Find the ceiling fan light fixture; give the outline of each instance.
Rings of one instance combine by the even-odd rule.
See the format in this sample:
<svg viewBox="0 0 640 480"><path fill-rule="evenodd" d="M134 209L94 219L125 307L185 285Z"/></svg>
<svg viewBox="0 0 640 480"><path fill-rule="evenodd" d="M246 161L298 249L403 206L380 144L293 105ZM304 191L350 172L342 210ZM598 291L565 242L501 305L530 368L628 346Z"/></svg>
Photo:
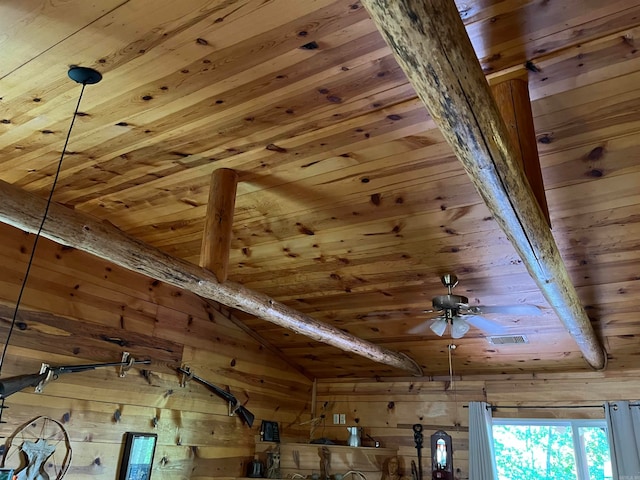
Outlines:
<svg viewBox="0 0 640 480"><path fill-rule="evenodd" d="M445 318L441 317L434 319L429 328L437 335L441 337L443 336L447 326L447 322Z"/></svg>
<svg viewBox="0 0 640 480"><path fill-rule="evenodd" d="M451 331L451 337L455 339L461 338L470 330L470 325L461 317L458 316L453 318L452 322Z"/></svg>

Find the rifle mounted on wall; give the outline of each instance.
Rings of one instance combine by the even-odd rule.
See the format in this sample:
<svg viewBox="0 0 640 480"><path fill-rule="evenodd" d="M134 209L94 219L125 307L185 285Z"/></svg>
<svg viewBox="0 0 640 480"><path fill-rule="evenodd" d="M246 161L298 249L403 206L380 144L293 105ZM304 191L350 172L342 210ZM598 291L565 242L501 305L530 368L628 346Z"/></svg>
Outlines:
<svg viewBox="0 0 640 480"><path fill-rule="evenodd" d="M41 393L45 385L51 381L57 379L61 374L82 372L104 367L120 367L119 377L124 377L131 366L138 364L150 364L152 360L135 361L127 352L123 352L122 362L61 366L53 367L45 363L41 365L40 373L32 374L22 375L0 379L0 399L4 399L11 395L28 387L35 387L36 393Z"/></svg>
<svg viewBox="0 0 640 480"><path fill-rule="evenodd" d="M183 388L188 380L193 379L206 386L214 393L228 402L229 406L229 415L232 416L237 414L250 428L252 426L255 416L240 403L233 394L193 374L189 367L178 367L177 371L183 374L181 385Z"/></svg>

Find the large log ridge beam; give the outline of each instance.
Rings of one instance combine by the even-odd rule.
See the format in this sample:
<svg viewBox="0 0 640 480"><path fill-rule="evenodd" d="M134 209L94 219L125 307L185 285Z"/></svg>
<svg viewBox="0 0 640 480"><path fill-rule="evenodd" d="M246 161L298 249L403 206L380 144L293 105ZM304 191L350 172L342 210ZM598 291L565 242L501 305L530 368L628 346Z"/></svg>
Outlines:
<svg viewBox="0 0 640 480"><path fill-rule="evenodd" d="M566 269L545 218L517 161L517 154L459 15L453 0L361 0L393 52L396 59L473 182L476 188L498 223L512 243L545 297L576 342L588 364L595 369L603 369L606 365L606 355L596 336Z"/></svg>
<svg viewBox="0 0 640 480"><path fill-rule="evenodd" d="M227 280L233 220L238 178L238 173L231 169L222 168L216 170L212 173L202 246L200 260L200 266L214 273L217 279L221 283Z"/></svg>
<svg viewBox="0 0 640 480"><path fill-rule="evenodd" d="M98 220L58 204L52 203L41 235L60 244L90 253L127 269L192 292L200 296L240 310L315 340L354 354L360 355L373 361L391 366L418 376L422 375L422 368L405 354L395 352L369 342L313 318L274 300L266 295L250 290L239 284L228 281L220 284L213 273L189 262L174 257L123 232L113 225ZM0 221L32 233L37 232L47 200L0 180Z"/></svg>

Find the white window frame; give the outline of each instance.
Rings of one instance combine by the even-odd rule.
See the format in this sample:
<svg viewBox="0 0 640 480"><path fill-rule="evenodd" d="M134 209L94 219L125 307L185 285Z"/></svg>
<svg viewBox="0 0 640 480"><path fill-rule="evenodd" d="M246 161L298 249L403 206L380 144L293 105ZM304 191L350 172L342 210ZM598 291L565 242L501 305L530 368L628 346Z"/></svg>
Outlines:
<svg viewBox="0 0 640 480"><path fill-rule="evenodd" d="M603 428L608 435L607 423L605 419L537 419L515 418L497 418L493 417L492 422L493 426L505 425L524 426L566 426L571 427L578 480L589 480L589 476L588 465L586 459L585 445L581 440L579 434L579 427L594 427Z"/></svg>

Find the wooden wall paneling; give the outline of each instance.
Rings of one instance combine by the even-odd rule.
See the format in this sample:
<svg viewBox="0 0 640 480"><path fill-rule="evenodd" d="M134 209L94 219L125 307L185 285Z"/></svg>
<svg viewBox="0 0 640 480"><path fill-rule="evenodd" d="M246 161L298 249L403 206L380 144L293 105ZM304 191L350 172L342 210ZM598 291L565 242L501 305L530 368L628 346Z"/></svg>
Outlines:
<svg viewBox="0 0 640 480"><path fill-rule="evenodd" d="M295 136L295 141L278 142L278 146L287 151L270 151L265 155L265 144L254 145L246 151L237 147L232 150L233 160L225 163L230 167L241 171L260 171L257 178L241 174L237 202L238 219L243 220L244 203L243 190L269 172L263 172L266 166L270 166L272 174L298 166L308 165L326 159L328 147L337 153L342 153L346 150L371 146L371 137L380 142L397 139L426 130L431 124L424 110L416 108L411 102L411 115L406 115L408 121L416 117L419 122L403 123L388 119L384 112L377 111L343 122L339 125L332 125ZM147 186L143 185L110 195L104 195L97 201L92 201L80 208L90 214L103 214L108 211L112 222L125 229L139 220L150 206L172 200L171 195L197 195L197 204L206 206L206 193L208 189L211 168L206 161L202 168L193 168L180 175L180 180L176 186L177 179L173 177L158 180L154 179L153 186L158 188L153 197L149 197ZM163 209L163 215L190 210L189 205L182 202L171 202L172 210ZM312 207L308 202L317 201L316 197L307 194L297 200L308 208ZM159 188L168 181L172 184L169 196ZM354 143L354 137L361 140ZM273 169L276 164L280 170ZM184 191L177 187L184 187ZM298 195L306 193L302 191Z"/></svg>
<svg viewBox="0 0 640 480"><path fill-rule="evenodd" d="M638 6L632 1L626 0L620 2L610 2L605 6L596 2L574 2L572 4L542 6L532 1L522 2L515 8L503 2L482 9L478 15L466 15L465 10L469 8L468 4L459 5L471 39L484 71L488 73L523 64L528 60L563 51L569 45L582 44L607 35L616 35L628 28L637 25Z"/></svg>
<svg viewBox="0 0 640 480"><path fill-rule="evenodd" d="M12 43L12 52L2 47L0 57L0 64L2 64L2 76L19 68L20 62L41 54L48 49L50 44L56 44L74 33L74 26L65 20L68 16L73 14L81 24L88 24L122 4L121 0L114 0L96 5L88 5L81 1L77 1L54 5L50 4L43 4L37 0L22 2L20 9L3 8L3 23L6 22L6 38L10 38L23 47L17 52ZM34 36L32 32L38 32L39 36Z"/></svg>
<svg viewBox="0 0 640 480"><path fill-rule="evenodd" d="M567 121L572 114L571 112L575 109L582 111L585 105L595 102L609 103L613 104L617 103L616 98L624 98L631 92L637 90L638 80L640 76L640 72L633 72L627 74L615 76L605 80L595 82L556 94L538 98L532 102L532 110L537 123L548 114L546 123L554 122L554 114L558 119L560 124L563 120ZM542 150L548 146L554 147L552 144L539 144L538 148Z"/></svg>
<svg viewBox="0 0 640 480"><path fill-rule="evenodd" d="M534 102L533 106L538 112L535 118L535 123L538 130L538 147L541 154L549 152L560 151L573 147L578 147L583 143L592 143L622 136L633 132L637 127L637 118L624 107L637 105L637 76L631 73L611 80L594 83L588 88L579 89L589 101L576 102L569 107L564 99L565 93L554 95L542 100Z"/></svg>
<svg viewBox="0 0 640 480"><path fill-rule="evenodd" d="M182 356L182 345L166 340L145 335L129 329L124 325L119 328L110 326L103 326L62 316L30 311L21 305L17 324L12 339L12 345L39 350L39 346L50 352L77 358L91 358L97 361L84 363L109 362L119 362L123 351L128 351L137 359L153 359L159 362L177 363ZM0 316L10 321L14 311L13 306L0 308ZM9 329L3 326L2 330L6 335Z"/></svg>
<svg viewBox="0 0 640 480"><path fill-rule="evenodd" d="M566 216L588 214L596 204L598 210L614 209L619 206L623 207L638 204L638 195L637 186L640 181L640 171L634 170L624 176L602 177L598 179L598 188L594 188L593 182L571 185L548 192L549 203L553 202L557 217L561 218ZM576 198L585 198L584 195L589 195L589 203L585 204L578 204ZM611 187L618 193L614 196L604 194Z"/></svg>
<svg viewBox="0 0 640 480"><path fill-rule="evenodd" d="M404 277L408 285L411 276L419 272L422 277L427 277L429 268L434 272L433 277L422 280L431 283L438 282L439 276L437 272L447 268L446 254L451 253L453 257L462 257L483 251L489 253L504 252L504 258L499 262L493 258L486 263L481 259L474 263L474 272L469 272L470 276L487 264L506 269L515 252L508 242L499 237L491 246L482 244L482 239L498 233L495 223L482 219L481 214L487 211L476 205L461 209L460 216L467 214L467 218L454 220L444 227L437 220L446 221L447 215L414 215L405 220L372 222L350 226L337 226L329 231L320 231L312 236L295 238L287 243L286 252L272 244L255 246L255 262L252 254L238 263L237 279L251 288L275 291L284 298L295 294L297 280L308 278L320 282L324 279L328 283L323 291L324 296L340 286L330 274L337 273L342 277L360 279L351 286L355 289L372 289L378 284L388 289ZM273 267L273 262L282 272L292 276L282 276L270 282L266 267ZM438 253L445 255L435 264L429 267L428 260ZM353 234L346 241L333 240L340 237L341 233ZM457 245L452 243L458 235L464 235ZM271 260L269 264L262 261L262 255ZM443 288L433 285L434 291ZM311 293L310 298L321 296ZM324 254L325 250L333 253Z"/></svg>
<svg viewBox="0 0 640 480"><path fill-rule="evenodd" d="M185 401L173 408L166 408L116 403L97 396L92 400L83 400L65 397L47 396L31 393L16 393L7 403L13 410L17 401L20 408L7 415L7 430L12 431L39 415L45 403L50 417L63 423L72 441L100 443L121 443L123 431L146 431L157 433L159 444L168 445L218 446L227 447L231 443L245 449L253 446L253 437L244 435L246 427L239 421L230 422L226 416L226 409L211 408L203 412L188 411L189 404ZM121 413L117 422L114 417L116 411ZM211 398L207 404L215 406L215 400ZM74 391L70 388L67 393ZM154 417L157 422L154 426Z"/></svg>
<svg viewBox="0 0 640 480"><path fill-rule="evenodd" d="M133 367L124 378L119 378L117 367L64 375L46 385L42 395L26 389L7 398L2 434L7 435L35 416L45 414L64 423L74 443L74 463L66 478L79 478L85 475L111 479L115 475L124 431L154 431L160 435L153 474L170 478L189 478L191 470L205 465L230 476L243 475L253 450L261 419L280 421L287 438L306 439L308 427L298 425L310 410L310 381L280 359L275 360L252 339L238 329L213 306L208 311L194 295L175 295L179 290L151 284L141 276L111 265L108 273L103 261L73 250L61 251L43 238L38 247L46 259L37 262L32 281L39 294L32 294L29 304L21 307L21 320L25 328L14 331L2 377L38 372L41 361L55 366L118 361L124 349L137 358L150 358L153 363L144 369ZM180 377L174 369L186 359L199 361L196 365L218 374L213 380L231 388L257 416L257 422L251 430L236 417L229 417L226 403L203 388L179 388ZM6 277L7 285L17 284L21 275L20 266L12 261L26 237L16 229L3 229L6 241L0 251L15 273ZM141 306L147 323L128 322L127 307L135 313ZM2 318L11 317L13 297L2 299ZM125 321L115 323L104 313L124 311ZM79 289L73 289L70 264L78 271ZM110 275L121 280L128 288L114 287L113 282L100 277ZM74 308L73 302L95 304L95 314L87 308ZM197 342L190 342L190 333L199 337ZM65 315L49 313L56 310L65 310ZM67 294L69 290L78 293L72 297ZM154 295L165 305L155 303ZM56 259L60 252L65 260ZM64 301L71 305L66 311Z"/></svg>
<svg viewBox="0 0 640 480"><path fill-rule="evenodd" d="M625 42L624 38L632 38L636 35L639 26L585 43L580 43L557 54L535 62L536 68L540 72L536 72L529 77L532 101L544 96L552 95L570 89L580 87L630 73L637 69L638 57L633 51L634 47Z"/></svg>
<svg viewBox="0 0 640 480"><path fill-rule="evenodd" d="M420 372L419 367L408 357L364 341L294 310L258 292L247 290L240 284L229 282L218 284L214 275L185 261L167 254L128 235L116 227L95 221L89 215L75 214L69 208L53 203L49 211L50 221L42 232L45 237L98 255L133 271L142 272L154 278L188 290L203 297L216 300L259 316L315 339L345 349L353 348L360 355L405 370ZM32 214L20 215L22 208L33 210L43 206L39 197L1 181L3 189L12 193L5 192L4 213L5 222L35 231ZM20 195L26 195L30 200L20 200Z"/></svg>
<svg viewBox="0 0 640 480"><path fill-rule="evenodd" d="M454 385L439 381L432 382L415 379L396 379L379 382L343 379L323 379L317 383L317 412L322 411L323 405L327 405L330 420L333 412L359 416L358 425L382 443L382 447L397 448L406 474L410 474L409 463L416 455L411 428L412 423L423 423L425 439L441 427L454 438L454 464L457 479L468 480L468 410L464 407L470 401L486 401L498 407L493 415L497 418L604 418L602 402L624 399L636 400L638 385L633 370L609 371L605 373L590 372L555 374L478 376L456 381ZM326 425L323 435L329 438L344 441L347 437L342 432L343 426ZM520 409L500 409L500 405L525 407ZM423 463L429 456L428 445L423 452ZM394 422L397 414L406 423ZM423 418L415 417L416 412L423 412ZM562 408L567 406L588 408ZM545 408L526 408L537 406Z"/></svg>
<svg viewBox="0 0 640 480"><path fill-rule="evenodd" d="M308 88L299 93L301 99L295 111L287 108L286 112L270 103L259 109L252 102L242 117L252 119L240 121L230 115L228 120L222 115L216 115L215 120L208 116L201 121L201 125L189 125L182 134L190 132L192 127L202 129L202 137L208 142L215 142L208 145L192 145L191 141L187 152L197 152L192 155L187 153L179 155L173 152L166 160L172 160L170 167L164 162L158 162L158 170L149 175L149 166L147 160L140 166L135 161L137 156L150 153L159 158L167 157L166 150L150 152L143 150L144 145L140 146L125 144L124 149L107 156L100 162L100 171L92 175L110 182L121 182L116 191L132 189L137 185L151 183L159 187L167 183L171 184L175 182L173 175L179 175L180 180L189 181L190 186L203 184L202 178L210 173L207 157L228 161L229 166L238 169L249 169L243 163L244 153L254 151L263 156L264 146L280 141L290 135L299 135L313 127L322 127L326 124L334 124L347 118L368 112L370 108L371 98L353 102L346 100L339 108L340 114L328 113L329 109L323 97L309 105ZM102 185L93 183L81 190L82 196L70 199L62 191L61 200L71 200L74 204L83 203L105 205L109 208L118 208L117 203L106 202L109 198L101 199L99 203L93 201L102 191ZM218 138L226 131L234 132L243 131L248 137L235 136L218 140L210 136L208 130L212 120L219 126ZM184 150L183 142L179 141L181 132L173 129L167 135L167 141L172 140L176 141L176 146L166 145L165 149L172 149L179 152ZM393 101L394 89L378 94L380 105ZM276 127L266 127L260 123L264 117L272 117L277 113L281 115L270 120ZM300 111L304 105L308 109L313 105L312 116ZM126 154L126 163L117 157ZM266 167L268 163L262 163L261 170ZM363 81L368 77L363 74ZM148 128L155 128L151 123ZM121 168L126 164L128 169ZM200 177L196 182L195 176Z"/></svg>
<svg viewBox="0 0 640 480"><path fill-rule="evenodd" d="M282 360L271 357L269 363L264 362L265 355L258 346L253 349L243 348L246 352L242 359L237 360L231 357L227 366L218 361L211 361L221 354L208 350L185 347L183 363L187 364L195 371L201 368L201 374L195 373L203 378L210 376L224 378L226 383L243 387L252 384L252 389L282 400L289 399L291 392L301 392L300 397L304 398L310 394L311 390L310 382L304 377L294 370L287 370L286 365ZM211 365L218 366L212 369ZM257 343L253 341L246 343ZM237 353L239 348L235 347Z"/></svg>
<svg viewBox="0 0 640 480"><path fill-rule="evenodd" d="M196 42L181 35L180 49L184 54L175 57L185 62L176 71L176 64L165 65L161 70L152 60L156 53L153 48L136 63L138 68L153 69L145 79L153 81L155 85L136 85L134 96L140 99L149 95L150 91L155 94L154 104L161 101L174 103L164 113L177 113L169 109L179 107L183 109L190 103L195 106L200 103L198 110L209 115L211 110L204 108L204 91L189 95L207 85L212 102L224 92L216 91L230 86L229 77L234 75L244 83L253 78L262 77L269 71L269 81L255 82L262 88L271 87L274 68L281 68L281 62L268 62L278 56L292 51L296 53L284 57L285 61L295 62L305 58L301 50L295 51L301 40L290 34L292 30L309 29L316 14L311 14L307 24L304 17L290 24L280 25L276 31L267 30L275 22L260 22L263 29L261 36L254 27L243 29L239 23L253 21L246 11L239 21L215 25L213 35L201 32L197 33L216 45L216 53L211 53ZM92 113L103 122L114 125L122 120L117 112L121 103L130 108L132 92L113 98L117 94L131 88L131 84L119 85L119 77L112 80L110 95L102 98L110 101L104 104L103 111L93 109ZM357 11L349 10L347 15L337 14L346 8L337 3L326 11L321 11L319 15L326 15L335 21L321 24L328 32L336 31L364 16ZM145 128L160 134L168 125L154 125L143 118L132 117L132 125L140 127L146 122ZM246 70L264 62L269 68L261 74ZM251 51L258 50L263 43L270 43L270 49L262 49L261 55L251 55ZM250 32L255 38L238 40L239 31ZM105 135L96 129L90 137L94 143ZM243 85L238 91L254 93L255 87ZM253 57L252 64L228 60ZM198 117L183 111L181 117L193 121ZM291 21L299 11L292 7L287 18ZM173 130L171 136L165 140L179 138L178 131ZM142 111L146 101L138 100L138 111ZM158 112L145 116L149 119L159 117ZM125 133L127 130L113 128L108 131ZM241 99L232 98L227 100L237 104ZM234 23L233 29L230 33L226 26ZM166 43L175 44L177 39L171 38ZM95 152L100 160L103 155L99 150ZM140 138L148 137L139 129ZM112 155L116 156L132 151L128 150ZM127 72L117 71L113 73L117 76ZM280 14L278 21L286 21ZM202 78L205 71L207 79ZM193 123L189 129L195 129ZM173 149L168 144L166 149ZM222 95L228 97L228 92ZM108 142L115 147L114 142ZM233 41L239 42L236 46Z"/></svg>
<svg viewBox="0 0 640 480"><path fill-rule="evenodd" d="M85 267L88 258L85 253L49 242L39 242L33 267L34 275L27 284L27 293L23 299L26 306L30 306L32 299L39 299L38 295L29 292L31 284L47 281L52 288L48 290L52 303L49 312L67 312L81 308L94 310L95 314L84 318L95 323L104 324L109 320L114 325L120 326L124 320L129 328L144 334L153 329L153 317L158 315L159 306L174 308L194 316L208 317L213 315L212 310L205 301L189 293L146 277L115 268L105 260L95 259L95 267L88 271ZM4 240L0 247L0 254L7 269L4 277L16 281L23 276L34 237L16 231L4 223L0 227ZM11 304L17 297L17 287L14 292L4 288L1 295ZM99 304L102 309L95 309Z"/></svg>
<svg viewBox="0 0 640 480"><path fill-rule="evenodd" d="M610 177L621 176L638 169L635 159L640 151L640 143L637 138L637 132L615 138L609 138L605 141L598 141L586 143L578 147L568 148L546 154L544 159L548 166L544 169L550 177L554 178L554 182L551 188L561 188L575 183L584 182L586 177L593 182L604 176ZM582 159L581 165L576 166L575 159ZM611 214L618 214L616 211Z"/></svg>
<svg viewBox="0 0 640 480"><path fill-rule="evenodd" d="M202 9L194 4L183 6L183 10L169 2L133 6L125 2L120 2L106 15L96 17L94 22L87 22L90 26L78 30L53 47L46 50L41 56L48 66L45 77L52 79L51 84L45 86L35 73L42 67L34 62L27 62L11 76L12 85L26 86L31 91L38 91L46 88L51 97L43 95L47 102L35 104L29 99L23 103L23 107L16 111L16 125L28 124L28 120L36 118L49 108L49 103L66 102L77 96L76 87L64 76L64 69L71 57L80 65L93 65L97 62L103 72L128 62L135 63L162 40L176 41L176 36L185 32L185 26L190 26L212 15L223 12L216 8ZM132 82L129 77L116 84L115 79L111 81L111 87L102 91L102 98L107 101ZM33 131L29 128L15 128L7 135L3 135L3 141L12 141L24 142L25 136ZM133 18L140 16L138 9L153 8L154 15L141 16L142 24L133 22ZM6 98L16 98L15 88L5 90ZM163 62L154 64L154 70L159 71ZM111 55L103 57L105 51L112 51ZM57 116L50 116L49 121L57 119ZM144 60L150 60L150 54ZM80 50L77 45L84 45ZM36 38L41 36L35 33Z"/></svg>

